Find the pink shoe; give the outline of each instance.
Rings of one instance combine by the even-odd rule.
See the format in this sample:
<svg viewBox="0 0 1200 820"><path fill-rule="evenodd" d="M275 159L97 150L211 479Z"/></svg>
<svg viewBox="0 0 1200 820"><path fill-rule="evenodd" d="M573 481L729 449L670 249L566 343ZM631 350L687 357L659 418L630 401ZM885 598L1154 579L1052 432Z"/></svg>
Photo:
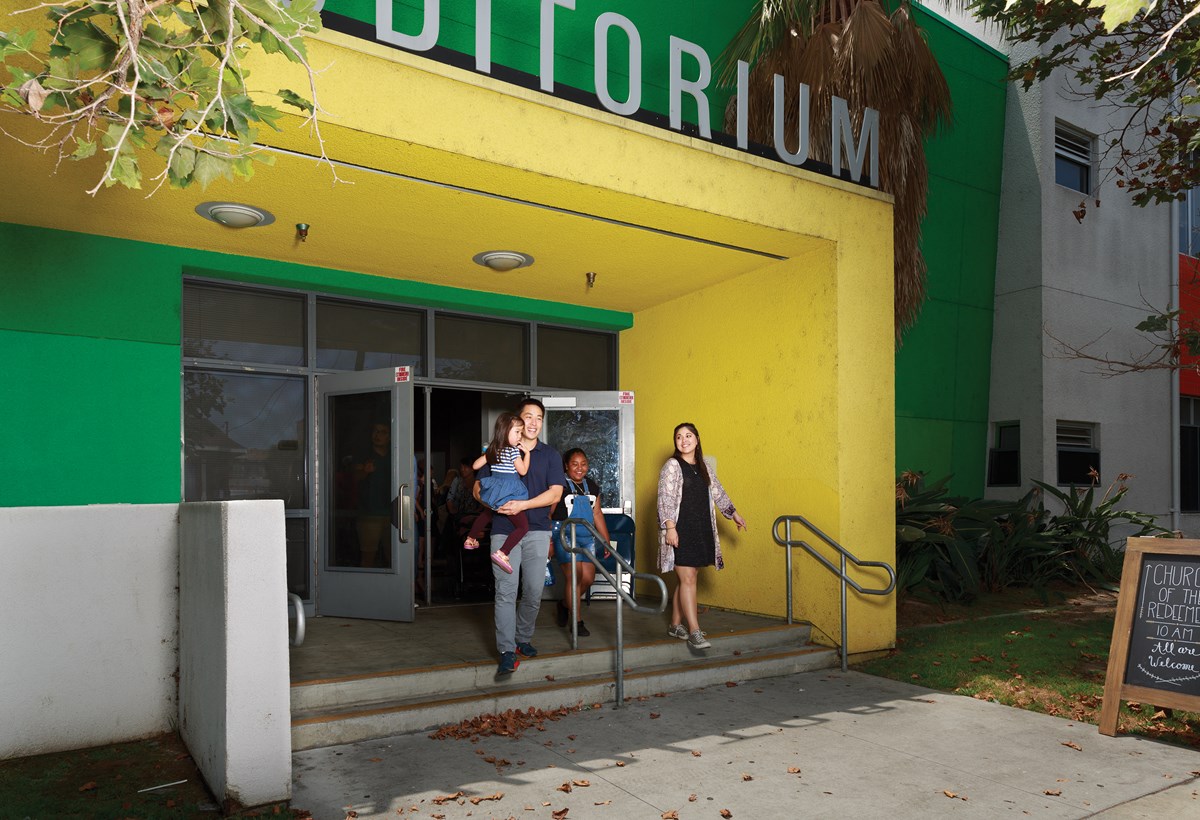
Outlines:
<svg viewBox="0 0 1200 820"><path fill-rule="evenodd" d="M501 550L496 550L491 553L490 557L492 562L494 563L507 573L512 574L513 569L507 555Z"/></svg>
<svg viewBox="0 0 1200 820"><path fill-rule="evenodd" d="M479 542L475 539L469 536L464 543L464 549L469 550L476 550L479 546Z"/></svg>

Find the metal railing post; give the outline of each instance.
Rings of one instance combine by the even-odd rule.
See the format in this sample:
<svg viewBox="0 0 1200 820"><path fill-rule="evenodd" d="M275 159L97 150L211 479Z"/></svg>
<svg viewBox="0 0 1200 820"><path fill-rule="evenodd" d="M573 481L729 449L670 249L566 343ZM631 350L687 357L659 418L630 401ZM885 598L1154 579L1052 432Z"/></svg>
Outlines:
<svg viewBox="0 0 1200 820"><path fill-rule="evenodd" d="M609 550L616 566L615 576L606 569L592 550L578 548L575 526L584 526L598 542L601 537L593 522L583 519L568 518L561 523L562 528L571 527L570 544L566 549L571 555L572 623L572 647L577 649L577 620L575 611L575 564L577 556L583 556L592 562L599 574L612 584L615 592L616 613L615 684L616 703L614 708L622 708L624 699L623 609L623 602L635 611L647 614L659 614L665 611L668 598L666 586L661 577L647 573L639 573L617 552ZM638 578L657 585L663 595L655 608L638 604L632 595L634 582ZM630 578L630 590L628 594L623 588L623 578L627 571Z"/></svg>
<svg viewBox="0 0 1200 820"><path fill-rule="evenodd" d="M841 571L840 594L841 636L841 667L843 672L848 671L848 655L847 651L848 635L847 600L847 577L846 556L844 551L841 555L840 567Z"/></svg>
<svg viewBox="0 0 1200 820"><path fill-rule="evenodd" d="M787 599L787 625L793 625L793 573L792 550L788 548L785 549L787 577L786 581ZM791 522L790 519L785 522L785 533L788 545L792 543L791 532Z"/></svg>
<svg viewBox="0 0 1200 820"><path fill-rule="evenodd" d="M831 538L801 516L780 516L775 521L772 528L773 538L777 544L785 548L787 573L787 609L788 625L793 622L792 548L802 547L811 557L840 579L840 646L841 666L843 671L848 671L848 629L847 586L864 595L889 595L896 587L896 573L892 566L885 562L860 560ZM876 567L884 570L890 579L884 588L865 588L856 581L849 577L847 560L857 567ZM835 565L827 558L802 539L793 539L791 525L794 520L838 553L840 557L840 567ZM779 526L782 521L785 533L781 539Z"/></svg>
<svg viewBox="0 0 1200 820"><path fill-rule="evenodd" d="M617 700L614 708L621 708L624 701L624 688L623 683L624 673L623 650L623 609L620 594L615 597L616 613L616 667L617 671L615 679L616 683L615 695ZM622 590L622 570L619 561L616 565L615 577L617 582L616 589Z"/></svg>

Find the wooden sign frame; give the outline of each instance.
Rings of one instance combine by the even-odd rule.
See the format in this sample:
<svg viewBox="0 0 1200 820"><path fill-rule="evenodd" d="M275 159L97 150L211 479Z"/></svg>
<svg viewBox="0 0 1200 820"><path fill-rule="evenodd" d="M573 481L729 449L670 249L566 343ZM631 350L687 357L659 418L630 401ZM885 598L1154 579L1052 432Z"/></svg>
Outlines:
<svg viewBox="0 0 1200 820"><path fill-rule="evenodd" d="M1146 555L1160 554L1170 557L1200 557L1200 540L1152 538L1128 538L1125 555L1108 662L1099 727L1101 734L1115 737L1120 703L1125 700L1134 700L1162 707L1200 713L1200 696L1192 695L1146 686L1132 685L1125 682L1134 619L1139 593L1143 560Z"/></svg>

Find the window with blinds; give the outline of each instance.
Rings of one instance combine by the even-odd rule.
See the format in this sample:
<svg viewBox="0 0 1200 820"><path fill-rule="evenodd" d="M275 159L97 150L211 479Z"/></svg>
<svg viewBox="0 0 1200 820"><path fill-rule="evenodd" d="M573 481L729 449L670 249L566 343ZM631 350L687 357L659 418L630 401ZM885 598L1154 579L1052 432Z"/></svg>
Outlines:
<svg viewBox="0 0 1200 820"><path fill-rule="evenodd" d="M1055 176L1057 184L1087 194L1091 188L1095 137L1061 122L1055 126Z"/></svg>

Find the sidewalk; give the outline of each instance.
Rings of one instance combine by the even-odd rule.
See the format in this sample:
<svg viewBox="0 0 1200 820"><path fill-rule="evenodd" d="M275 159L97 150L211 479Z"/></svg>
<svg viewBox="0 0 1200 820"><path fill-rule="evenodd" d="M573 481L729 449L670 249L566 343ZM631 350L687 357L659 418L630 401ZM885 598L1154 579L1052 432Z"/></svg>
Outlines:
<svg viewBox="0 0 1200 820"><path fill-rule="evenodd" d="M343 820L351 810L359 817L544 818L548 820L690 818L928 817L932 816L1081 818L1200 817L1200 753L1132 737L1105 738L1096 727L852 672L822 671L716 687L573 713L514 739L502 737L432 740L424 733L295 753L293 807L310 810L316 820ZM527 661L520 672L535 674L537 661ZM433 800L459 792L464 795L438 804Z"/></svg>

